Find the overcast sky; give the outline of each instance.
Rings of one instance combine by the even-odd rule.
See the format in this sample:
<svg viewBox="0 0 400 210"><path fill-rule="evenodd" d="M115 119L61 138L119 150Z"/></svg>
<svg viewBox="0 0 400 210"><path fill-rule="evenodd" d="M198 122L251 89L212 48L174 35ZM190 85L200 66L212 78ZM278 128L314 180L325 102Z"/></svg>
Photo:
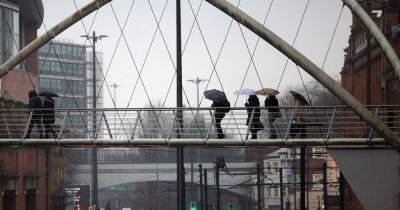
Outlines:
<svg viewBox="0 0 400 210"><path fill-rule="evenodd" d="M170 61L169 52L175 64L176 35L175 28L175 0L115 0L109 4L100 9L96 15L91 15L75 25L57 37L58 40L72 40L76 43L84 44L85 40L79 37L85 33L83 25L88 29L94 19L93 29L99 34L104 34L109 36L97 43L98 51L104 52L104 73L108 85L116 83L122 86L117 89L117 107L126 107L143 63L152 38L156 28L156 23L149 2L153 8L155 15L159 18L165 4L166 9L160 26L164 37L157 33L143 69L142 78L138 83L129 107L140 107L149 102L145 91L153 102L164 99L174 74L174 64ZM204 43L196 23L183 55L183 86L188 98L184 97L185 105L189 101L192 106L196 106L196 90L195 85L185 81L197 77L208 80L213 69L211 58L215 62L232 19L204 1L201 6L198 18L199 24L207 46ZM342 7L342 2L338 0L311 0L296 42L295 47L318 65L321 66L333 32L334 27ZM242 27L246 43L243 38L237 23L234 22L228 36L216 67L221 83L215 73L211 78L208 89L224 89L232 105L236 98L233 94L241 86L250 58L246 45L253 51L257 38L253 33ZM271 30L292 44L307 0L274 0L266 25ZM263 87L277 88L287 58L263 40L260 40L254 59ZM343 64L344 54L343 50L347 45L350 32L351 16L349 9L345 7L324 69L335 79L340 79L340 70ZM45 32L44 26L50 28L64 18L76 11L74 0L43 0L45 11L44 24L39 31L39 35ZM240 8L262 23L270 6L271 0L247 0L240 3ZM301 84L296 66L290 61L279 90L284 92L294 86ZM182 29L183 45L187 39L194 17L188 0L182 0ZM244 83L244 88L258 89L262 87L252 64ZM173 85L168 97L166 107L176 106L176 88L174 80ZM111 100L112 88L104 90L105 107L113 107ZM122 38L118 46L117 45L121 32L116 20L117 17L122 27L128 16L131 10L124 33L126 40ZM201 0L191 0L194 11L200 6ZM91 0L75 0L79 8ZM238 105L242 107L246 97L240 97ZM301 71L306 81L312 80L305 72ZM209 106L211 102L204 100L201 106ZM116 49L115 58L111 61L114 49ZM201 86L201 92L205 89L205 82ZM163 37L166 41L167 49L163 41ZM236 4L238 0L233 0L232 3ZM108 67L110 72L106 75ZM112 7L115 12L115 18Z"/></svg>

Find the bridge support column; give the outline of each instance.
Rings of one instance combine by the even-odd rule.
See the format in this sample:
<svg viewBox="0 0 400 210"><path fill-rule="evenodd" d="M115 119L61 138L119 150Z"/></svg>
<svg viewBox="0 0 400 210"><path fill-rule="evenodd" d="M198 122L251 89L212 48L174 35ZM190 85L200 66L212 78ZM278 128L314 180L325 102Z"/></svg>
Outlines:
<svg viewBox="0 0 400 210"><path fill-rule="evenodd" d="M350 149L328 149L329 152L335 160L346 180L365 210L377 210L375 209L385 210L400 209L400 153L394 150L388 149L372 149L368 150Z"/></svg>

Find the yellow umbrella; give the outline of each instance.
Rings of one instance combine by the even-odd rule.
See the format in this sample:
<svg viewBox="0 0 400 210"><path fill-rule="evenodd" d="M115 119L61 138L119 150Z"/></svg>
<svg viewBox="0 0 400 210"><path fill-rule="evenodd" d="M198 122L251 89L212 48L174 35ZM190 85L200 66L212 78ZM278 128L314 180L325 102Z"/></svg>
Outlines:
<svg viewBox="0 0 400 210"><path fill-rule="evenodd" d="M265 88L258 90L256 93L259 95L264 95L262 96L271 95L276 95L280 93L279 91L271 88Z"/></svg>

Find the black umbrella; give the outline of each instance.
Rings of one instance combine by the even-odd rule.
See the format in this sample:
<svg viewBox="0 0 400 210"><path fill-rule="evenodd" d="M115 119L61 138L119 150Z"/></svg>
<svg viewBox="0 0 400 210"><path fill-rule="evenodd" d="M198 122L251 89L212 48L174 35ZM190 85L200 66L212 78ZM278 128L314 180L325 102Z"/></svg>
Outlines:
<svg viewBox="0 0 400 210"><path fill-rule="evenodd" d="M308 106L309 104L305 97L299 93L298 93L294 91L289 91L294 97L294 98L298 100L304 104Z"/></svg>
<svg viewBox="0 0 400 210"><path fill-rule="evenodd" d="M37 95L41 96L50 97L59 97L59 95L55 93L48 91L42 91Z"/></svg>
<svg viewBox="0 0 400 210"><path fill-rule="evenodd" d="M211 90L206 90L204 93L205 98L206 98L214 102L215 102L219 103L227 100L225 93L219 90L213 89Z"/></svg>

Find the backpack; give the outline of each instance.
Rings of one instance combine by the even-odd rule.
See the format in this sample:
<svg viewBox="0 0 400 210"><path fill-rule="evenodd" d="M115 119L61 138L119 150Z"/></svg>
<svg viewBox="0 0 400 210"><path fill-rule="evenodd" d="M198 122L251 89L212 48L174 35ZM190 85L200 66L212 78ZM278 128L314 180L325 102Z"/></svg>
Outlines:
<svg viewBox="0 0 400 210"><path fill-rule="evenodd" d="M229 101L226 101L222 103L224 108L221 109L221 112L226 113L230 112L231 110L231 106Z"/></svg>

